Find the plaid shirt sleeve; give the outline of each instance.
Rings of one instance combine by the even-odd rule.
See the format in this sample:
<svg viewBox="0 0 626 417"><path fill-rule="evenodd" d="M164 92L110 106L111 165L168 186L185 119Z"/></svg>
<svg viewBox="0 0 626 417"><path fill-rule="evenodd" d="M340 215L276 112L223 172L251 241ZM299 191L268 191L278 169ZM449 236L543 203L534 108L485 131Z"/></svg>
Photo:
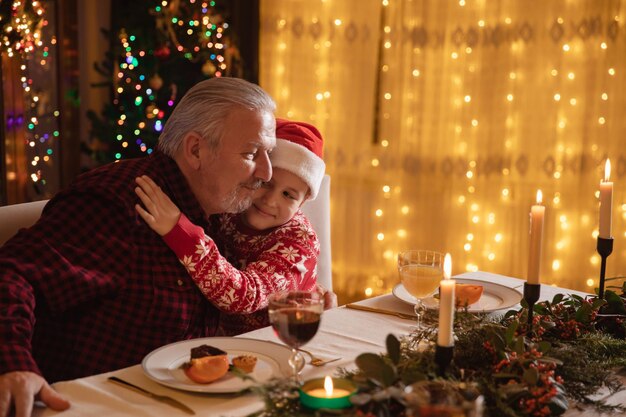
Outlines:
<svg viewBox="0 0 626 417"><path fill-rule="evenodd" d="M35 323L35 307L49 314L55 314L115 291L118 285L112 278L116 274L106 273L114 269L122 272L126 268L123 254L129 250L121 241L110 242L109 233L125 227L117 222L120 217L112 203L87 194L70 194L65 198L56 198L46 207L39 222L29 229L22 230L0 249L0 374L18 370L41 373L31 354L31 340ZM108 220L109 224L99 232L89 225L95 215ZM82 200L79 205L76 199Z"/></svg>
<svg viewBox="0 0 626 417"><path fill-rule="evenodd" d="M272 233L256 240L257 246L262 239L265 250L259 251L258 255L239 270L220 254L215 242L205 234L202 228L194 225L182 214L179 222L170 233L164 236L165 241L177 255L203 294L217 307L224 312L237 313L251 313L268 306L268 296L276 291L301 289L310 290L315 287L315 268L318 251L305 239L300 239L305 235L294 233L291 239L283 239L289 237L288 227L281 227L283 233ZM255 245L254 241L236 242L241 246Z"/></svg>

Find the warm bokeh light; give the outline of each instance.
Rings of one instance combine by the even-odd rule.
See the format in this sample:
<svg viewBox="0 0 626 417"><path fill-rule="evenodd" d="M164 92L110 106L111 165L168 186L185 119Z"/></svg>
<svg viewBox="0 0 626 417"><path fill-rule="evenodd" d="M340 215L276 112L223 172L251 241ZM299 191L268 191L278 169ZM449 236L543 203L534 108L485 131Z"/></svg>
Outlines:
<svg viewBox="0 0 626 417"><path fill-rule="evenodd" d="M551 7L543 5L522 11L503 4L497 18L487 13L491 8L480 2L459 1L463 14L446 14L443 3L424 9L422 1L386 3L382 16L380 4L346 2L307 3L297 10L285 7L287 0L277 0L277 5L262 10L262 17L273 23L281 17L289 24L261 34L261 83L278 101L278 114L289 109L318 126L325 136L327 171L332 177L333 278L336 290L354 298L362 297L363 288L371 288L374 296L391 290L397 281L394 261L382 254L410 248L423 248L452 253L460 271L486 271L522 278L527 273L528 210L534 201L547 205L542 260L542 282L588 291L587 280L598 274L595 247L598 224L598 179L608 154L613 160L616 207L626 204L623 182L625 154L626 127L616 117L624 104L620 87L626 83L626 57L618 54L625 41L606 29L586 37L578 31L581 22L597 19L602 28L615 27L615 16L623 14L617 5L574 7L561 0ZM626 267L626 253L621 248L608 265L614 275ZM614 236L626 236L626 210L613 217ZM331 91L332 102L311 100L312 93ZM312 45L332 40L333 51L313 49ZM289 56L274 47L279 40L288 43ZM297 93L283 99L277 94L284 86ZM302 62L314 62L314 74L302 70ZM305 24L299 32L297 22L307 22L318 18L316 26ZM508 31L500 38L486 35L497 30ZM285 66L285 74L276 74L276 65ZM342 26L330 25L336 19L342 19ZM354 282L367 283L354 290Z"/></svg>
<svg viewBox="0 0 626 417"><path fill-rule="evenodd" d="M327 397L331 397L333 394L334 387L333 384L331 377L327 375L324 380L324 389Z"/></svg>
<svg viewBox="0 0 626 417"><path fill-rule="evenodd" d="M450 278L452 274L452 261L450 253L446 253L444 257L444 266L443 264L444 279L450 279Z"/></svg>

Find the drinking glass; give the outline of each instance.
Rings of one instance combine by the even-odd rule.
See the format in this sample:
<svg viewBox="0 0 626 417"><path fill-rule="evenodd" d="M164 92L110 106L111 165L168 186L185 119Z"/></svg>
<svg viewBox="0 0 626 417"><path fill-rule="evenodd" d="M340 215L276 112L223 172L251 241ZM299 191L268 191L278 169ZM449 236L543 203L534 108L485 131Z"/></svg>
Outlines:
<svg viewBox="0 0 626 417"><path fill-rule="evenodd" d="M281 341L291 348L292 354L289 360L289 364L293 371L295 383L299 384L298 376L305 364L305 359L299 351L299 348L311 340L318 330L324 307L323 295L317 292L288 291L272 294L269 299L268 313L270 322L275 333Z"/></svg>
<svg viewBox="0 0 626 417"><path fill-rule="evenodd" d="M421 319L424 308L422 300L433 294L438 287L443 276L443 265L444 255L438 252L427 250L408 250L398 254L398 269L400 280L404 287L416 300L414 308L417 318L417 327L421 327Z"/></svg>

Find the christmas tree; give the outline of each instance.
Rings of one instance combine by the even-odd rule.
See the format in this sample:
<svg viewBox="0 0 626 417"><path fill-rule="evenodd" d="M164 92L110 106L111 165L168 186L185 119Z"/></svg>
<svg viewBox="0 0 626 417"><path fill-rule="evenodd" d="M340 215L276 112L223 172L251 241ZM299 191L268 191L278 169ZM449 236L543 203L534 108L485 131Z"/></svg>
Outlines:
<svg viewBox="0 0 626 417"><path fill-rule="evenodd" d="M225 19L225 9L215 1L189 0L150 1L118 1L117 9L124 12L114 13L115 19L112 23L112 47L104 62L96 68L109 79L100 85L111 88L112 96L111 102L106 105L101 115L92 112L88 114L92 124L90 144L86 150L100 164L149 154L154 150L158 137L175 106L188 89L201 80L213 77L241 75L240 55L229 34L229 26Z"/></svg>

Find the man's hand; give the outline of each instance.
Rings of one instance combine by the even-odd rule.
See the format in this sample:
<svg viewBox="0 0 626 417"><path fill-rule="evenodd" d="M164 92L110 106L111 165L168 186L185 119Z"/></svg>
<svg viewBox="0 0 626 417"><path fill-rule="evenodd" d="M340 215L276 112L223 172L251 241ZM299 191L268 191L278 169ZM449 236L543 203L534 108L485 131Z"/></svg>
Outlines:
<svg viewBox="0 0 626 417"><path fill-rule="evenodd" d="M135 190L145 208L138 204L135 205L136 210L148 225L162 237L171 231L177 223L181 214L179 209L152 179L144 175L135 179L138 185Z"/></svg>
<svg viewBox="0 0 626 417"><path fill-rule="evenodd" d="M30 417L32 410L35 397L44 403L50 408L56 411L63 411L70 407L70 403L64 398L50 387L48 383L39 375L32 372L22 371L15 371L0 375L0 417L8 417L12 402L15 408L15 417Z"/></svg>

